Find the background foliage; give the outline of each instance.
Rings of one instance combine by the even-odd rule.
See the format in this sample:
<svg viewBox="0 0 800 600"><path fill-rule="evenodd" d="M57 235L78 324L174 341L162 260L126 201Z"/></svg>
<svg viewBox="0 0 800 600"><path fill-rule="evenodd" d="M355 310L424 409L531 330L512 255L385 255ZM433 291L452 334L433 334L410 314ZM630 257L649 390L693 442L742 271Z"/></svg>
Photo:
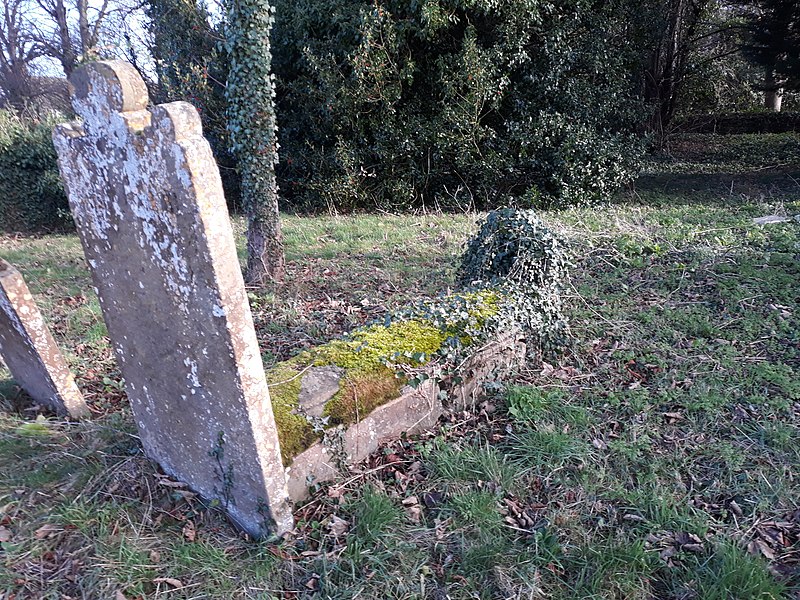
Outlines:
<svg viewBox="0 0 800 600"><path fill-rule="evenodd" d="M240 195L239 178L236 173L236 160L229 151L230 143L226 122L225 86L229 68L227 52L221 47L223 23L214 23L205 3L192 0L148 0L146 13L149 20L148 31L150 38L149 46L158 80L151 90L152 101L159 103L183 100L192 103L200 113L204 134L209 141L220 169L229 205L235 205Z"/></svg>
<svg viewBox="0 0 800 600"><path fill-rule="evenodd" d="M22 119L13 112L0 110L0 230L11 231L53 230L71 226L72 222L58 170L55 151L51 139L52 127L64 117L52 116L46 119Z"/></svg>
<svg viewBox="0 0 800 600"><path fill-rule="evenodd" d="M295 206L333 209L494 206L515 196L518 204L540 206L579 204L605 199L636 172L636 158L641 147L632 132L639 116L631 67L638 58L627 42L626 25L612 3L577 0L469 0L428 0L421 2L334 0L297 2L278 1L274 40L282 133L284 192Z"/></svg>
<svg viewBox="0 0 800 600"><path fill-rule="evenodd" d="M794 131L798 93L791 91L795 54L790 51L798 7L785 0L745 0L741 2L662 0L646 3L636 0L420 0L276 0L276 25L271 41L277 89L277 120L282 148L278 168L282 210L337 213L358 210L390 210L494 208L503 205L522 207L564 207L606 200L636 174L645 145L658 151L668 149L675 131L770 132ZM206 4L203 0L146 0L148 20L146 50L154 67L144 71L154 103L185 99L197 106L220 169L230 206L239 206L241 173L232 152L225 92L231 66L223 42L228 19L223 2ZM5 137L11 156L1 158L15 170L21 163L30 177L36 163L43 174L29 186L5 171L7 185L18 189L3 202L14 207L1 216L5 227L49 227L64 220L53 207L52 175L56 170L54 153L37 145L25 151L9 145L18 133L12 127ZM783 114L764 112L765 98L783 84ZM20 216L20 194L29 195L31 216ZM780 59L770 80L762 61ZM42 121L31 113L29 130L36 131ZM37 158L18 161L18 152L32 152ZM38 202L30 190L42 188ZM262 87L250 81L253 94Z"/></svg>

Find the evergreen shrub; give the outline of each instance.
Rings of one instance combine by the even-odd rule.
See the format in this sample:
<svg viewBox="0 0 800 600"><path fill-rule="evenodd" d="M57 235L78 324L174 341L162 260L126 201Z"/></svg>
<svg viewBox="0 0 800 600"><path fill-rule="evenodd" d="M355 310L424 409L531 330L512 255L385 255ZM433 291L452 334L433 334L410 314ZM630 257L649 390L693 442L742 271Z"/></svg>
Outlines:
<svg viewBox="0 0 800 600"><path fill-rule="evenodd" d="M514 198L517 205L537 207L574 205L603 201L637 172L642 143L633 131L642 114L631 73L639 57L612 2L577 0L422 0L416 3L393 0L276 0L276 23L273 36L273 64L278 80L278 117L281 158L279 172L283 197L297 207L315 209L491 208Z"/></svg>
<svg viewBox="0 0 800 600"><path fill-rule="evenodd" d="M22 119L13 112L0 110L0 230L16 232L51 231L73 227L66 196L60 178L55 150L51 140L52 130L55 124L65 118L55 116L39 120Z"/></svg>

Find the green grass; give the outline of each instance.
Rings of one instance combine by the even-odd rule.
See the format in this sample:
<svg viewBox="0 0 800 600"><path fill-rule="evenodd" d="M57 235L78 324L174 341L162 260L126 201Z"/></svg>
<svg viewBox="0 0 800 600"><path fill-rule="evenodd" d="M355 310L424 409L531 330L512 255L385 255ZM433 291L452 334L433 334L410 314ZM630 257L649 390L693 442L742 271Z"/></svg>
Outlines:
<svg viewBox="0 0 800 600"><path fill-rule="evenodd" d="M280 545L246 540L187 488L164 485L156 467L142 455L76 237L0 238L0 255L22 270L97 416L90 423L72 424L30 411L7 374L0 373L0 522L0 597L179 598L613 599L793 599L800 594L800 272L800 225L794 222L757 226L753 217L800 214L796 136L686 138L673 145L673 157L655 159L638 185L607 206L543 213L544 219L570 241L574 264L566 299L572 340L563 354L532 365L473 411L452 415L427 436L388 443L364 466L296 508L297 531ZM288 266L287 284L250 293L260 342L266 362L284 359L420 297L434 295L453 285L454 260L477 215L285 217Z"/></svg>

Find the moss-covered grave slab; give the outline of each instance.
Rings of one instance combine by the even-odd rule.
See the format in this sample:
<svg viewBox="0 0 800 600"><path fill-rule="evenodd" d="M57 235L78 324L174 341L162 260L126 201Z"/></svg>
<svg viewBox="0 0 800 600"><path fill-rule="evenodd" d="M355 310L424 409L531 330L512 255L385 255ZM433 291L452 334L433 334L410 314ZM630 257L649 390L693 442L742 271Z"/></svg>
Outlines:
<svg viewBox="0 0 800 600"><path fill-rule="evenodd" d="M485 290L477 293L445 298L448 310L440 312L436 308L424 316L412 310L397 320L355 331L350 336L307 351L290 360L277 365L267 373L291 500L300 501L306 496L310 486L333 479L370 455L385 441L431 429L445 409L460 410L473 404L487 383L499 380L525 362L526 340L520 329L512 327L500 331L488 324L504 300L498 293ZM446 349L456 345L459 351L450 355Z"/></svg>
<svg viewBox="0 0 800 600"><path fill-rule="evenodd" d="M365 459L378 448L381 442L399 437L403 433L414 434L433 428L443 410L442 402L438 395L438 388L432 380L428 380L416 388L406 387L398 397L376 408L358 422L337 428L294 458L287 470L287 482L290 498L296 502L304 499L312 485L334 479L351 466Z"/></svg>

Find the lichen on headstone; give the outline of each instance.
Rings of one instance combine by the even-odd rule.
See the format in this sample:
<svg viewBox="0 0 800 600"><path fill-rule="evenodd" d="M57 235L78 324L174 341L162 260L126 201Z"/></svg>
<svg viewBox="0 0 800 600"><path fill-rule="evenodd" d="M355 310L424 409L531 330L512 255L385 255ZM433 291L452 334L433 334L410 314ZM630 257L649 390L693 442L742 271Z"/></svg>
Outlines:
<svg viewBox="0 0 800 600"><path fill-rule="evenodd" d="M120 60L88 63L72 74L73 105L82 122L60 125L53 136L71 209L91 272L144 449L165 471L221 505L236 523L254 536L285 532L293 526L272 407L218 170L207 141L203 138L199 114L189 103L177 102L150 107L146 87L133 66Z"/></svg>
<svg viewBox="0 0 800 600"><path fill-rule="evenodd" d="M21 274L7 262L0 258L0 355L19 384L35 401L62 416L85 417L89 415L89 410L62 355L59 350Z"/></svg>

